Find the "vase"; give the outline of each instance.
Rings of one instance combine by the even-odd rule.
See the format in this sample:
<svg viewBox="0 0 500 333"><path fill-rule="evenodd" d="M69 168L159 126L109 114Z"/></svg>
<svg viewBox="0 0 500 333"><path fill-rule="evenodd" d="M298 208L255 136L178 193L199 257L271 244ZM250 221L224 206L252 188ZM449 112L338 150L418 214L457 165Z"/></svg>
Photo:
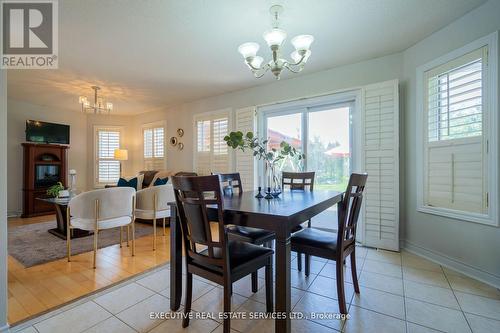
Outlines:
<svg viewBox="0 0 500 333"><path fill-rule="evenodd" d="M266 192L266 199L277 198L281 193L281 185L278 172L275 165L272 163L266 163L266 170L267 174L266 177L267 181Z"/></svg>

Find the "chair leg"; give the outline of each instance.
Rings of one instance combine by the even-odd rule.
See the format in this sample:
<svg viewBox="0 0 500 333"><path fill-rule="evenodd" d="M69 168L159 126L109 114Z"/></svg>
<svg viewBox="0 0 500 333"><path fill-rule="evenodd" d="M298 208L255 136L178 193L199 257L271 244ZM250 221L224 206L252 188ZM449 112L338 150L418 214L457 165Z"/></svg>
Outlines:
<svg viewBox="0 0 500 333"><path fill-rule="evenodd" d="M305 260L305 276L309 276L310 274L310 255L308 254L304 254Z"/></svg>
<svg viewBox="0 0 500 333"><path fill-rule="evenodd" d="M193 278L192 273L187 272L186 277L186 295L184 312L184 316L182 324L182 327L185 328L189 326L189 322L190 320L189 315L191 311L192 295L192 291L193 287L192 284Z"/></svg>
<svg viewBox="0 0 500 333"><path fill-rule="evenodd" d="M270 257L268 263L265 268L265 277L266 299L266 310L268 313L272 313L274 309L273 300L274 295L273 278L273 259L274 258Z"/></svg>
<svg viewBox="0 0 500 333"><path fill-rule="evenodd" d="M129 247L130 233L130 225L127 225L126 235L127 237L127 247Z"/></svg>
<svg viewBox="0 0 500 333"><path fill-rule="evenodd" d="M96 257L98 245L98 231L97 227L94 231L94 245L93 262L93 267L95 270L96 266Z"/></svg>
<svg viewBox="0 0 500 333"><path fill-rule="evenodd" d="M163 221L163 236L166 236L166 219L164 216Z"/></svg>
<svg viewBox="0 0 500 333"><path fill-rule="evenodd" d="M358 281L356 265L355 253L354 249L353 251L350 255L351 266L351 270L354 287L354 289L356 293L360 293Z"/></svg>
<svg viewBox="0 0 500 333"><path fill-rule="evenodd" d="M232 288L230 287L231 283L227 281L224 284L224 293L223 306L223 310L226 315L224 316L223 325L223 333L230 333L230 319L229 314L231 311L231 292Z"/></svg>
<svg viewBox="0 0 500 333"><path fill-rule="evenodd" d="M123 227L120 227L120 248L122 248L123 238Z"/></svg>
<svg viewBox="0 0 500 333"><path fill-rule="evenodd" d="M258 274L256 270L255 272L251 273L251 280L252 288L252 292L255 293L258 291Z"/></svg>
<svg viewBox="0 0 500 333"><path fill-rule="evenodd" d="M67 261L70 262L71 260L71 233L69 224L68 222L67 229L67 233L66 237L67 243Z"/></svg>
<svg viewBox="0 0 500 333"><path fill-rule="evenodd" d="M345 298L344 285L343 266L344 265L340 264L340 260L338 260L336 266L336 279L337 293L339 306L339 310L341 314L347 314L347 311Z"/></svg>
<svg viewBox="0 0 500 333"><path fill-rule="evenodd" d="M156 239L157 235L156 224L156 218L154 218L153 221L153 251L157 250L156 249Z"/></svg>
<svg viewBox="0 0 500 333"><path fill-rule="evenodd" d="M302 254L299 252L297 252L297 267L298 271L302 271Z"/></svg>
<svg viewBox="0 0 500 333"><path fill-rule="evenodd" d="M135 222L134 220L131 224L132 234L132 256L135 256Z"/></svg>

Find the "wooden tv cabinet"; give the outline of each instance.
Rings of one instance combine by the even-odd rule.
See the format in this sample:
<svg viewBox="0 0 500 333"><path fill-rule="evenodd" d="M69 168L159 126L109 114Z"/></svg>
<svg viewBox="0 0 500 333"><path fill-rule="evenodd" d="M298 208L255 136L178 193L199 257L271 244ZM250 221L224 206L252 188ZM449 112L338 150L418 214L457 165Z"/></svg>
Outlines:
<svg viewBox="0 0 500 333"><path fill-rule="evenodd" d="M67 159L67 152L68 146L51 144L22 143L23 149L23 186L22 190L23 194L23 212L21 217L31 217L43 215L54 214L55 210L53 205L44 201L36 200L36 198L41 198L48 197L46 193L48 188L58 182L62 183L64 187L67 187L67 176L68 172Z"/></svg>

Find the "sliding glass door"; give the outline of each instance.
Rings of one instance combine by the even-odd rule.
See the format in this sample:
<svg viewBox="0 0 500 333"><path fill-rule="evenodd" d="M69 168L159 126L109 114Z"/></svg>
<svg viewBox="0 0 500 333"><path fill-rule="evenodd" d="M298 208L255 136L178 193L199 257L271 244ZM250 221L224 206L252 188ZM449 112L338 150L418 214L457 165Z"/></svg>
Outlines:
<svg viewBox="0 0 500 333"><path fill-rule="evenodd" d="M274 112L269 112L264 115L264 129L269 141L268 148L279 148L280 141L285 141L306 154L306 159L300 162L292 160L286 160L280 167L280 171L315 171L315 189L324 189L341 191L345 190L351 172L352 160L352 137L351 114L353 107L353 103L336 103L326 105L296 108ZM313 220L314 227L331 230L337 229L337 213L336 206L317 216Z"/></svg>

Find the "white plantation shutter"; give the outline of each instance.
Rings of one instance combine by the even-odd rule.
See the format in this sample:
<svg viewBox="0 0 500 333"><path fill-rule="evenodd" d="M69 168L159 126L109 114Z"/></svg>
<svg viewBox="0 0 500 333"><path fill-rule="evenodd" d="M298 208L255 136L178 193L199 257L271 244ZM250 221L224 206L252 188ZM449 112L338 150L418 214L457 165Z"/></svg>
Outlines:
<svg viewBox="0 0 500 333"><path fill-rule="evenodd" d="M120 129L97 128L95 132L96 134L96 184L102 184L115 183L118 181L120 174L120 162L114 159L114 150L120 148Z"/></svg>
<svg viewBox="0 0 500 333"><path fill-rule="evenodd" d="M241 150L237 150L235 155L235 171L240 173L243 189L244 191L255 189L256 175L257 168L255 166L255 159L253 156L252 152L248 151L242 152ZM248 131L255 133L256 131L256 112L255 107L246 107L248 108L237 109L235 115L235 131L241 131L245 136Z"/></svg>
<svg viewBox="0 0 500 333"><path fill-rule="evenodd" d="M143 146L144 170L163 170L165 167L164 140L165 140L164 130L164 126L152 125L145 125L143 128Z"/></svg>
<svg viewBox="0 0 500 333"><path fill-rule="evenodd" d="M487 213L487 191L485 181L485 154L483 140L483 90L484 86L483 74L487 61L487 47L482 47L428 71L424 72L424 112L425 116L424 155L424 187L423 202L426 207L437 207L480 214Z"/></svg>
<svg viewBox="0 0 500 333"><path fill-rule="evenodd" d="M365 191L363 215L363 241L364 245L391 250L399 251L399 116L398 80L393 80L363 87L363 100L364 146L363 155L364 169L369 174Z"/></svg>
<svg viewBox="0 0 500 333"><path fill-rule="evenodd" d="M228 147L224 139L225 136L228 135L228 124L229 120L226 116L225 118L216 119L212 121L213 131L213 139L212 143L213 147L212 156L212 165L211 167L213 172L226 173L230 170Z"/></svg>
<svg viewBox="0 0 500 333"><path fill-rule="evenodd" d="M194 171L200 175L208 175L212 173L228 173L231 169L231 164L228 147L223 138L229 133L229 124L230 122L229 111L220 111L222 112L209 113L195 116L194 122L195 134L195 140L196 146L194 152Z"/></svg>

